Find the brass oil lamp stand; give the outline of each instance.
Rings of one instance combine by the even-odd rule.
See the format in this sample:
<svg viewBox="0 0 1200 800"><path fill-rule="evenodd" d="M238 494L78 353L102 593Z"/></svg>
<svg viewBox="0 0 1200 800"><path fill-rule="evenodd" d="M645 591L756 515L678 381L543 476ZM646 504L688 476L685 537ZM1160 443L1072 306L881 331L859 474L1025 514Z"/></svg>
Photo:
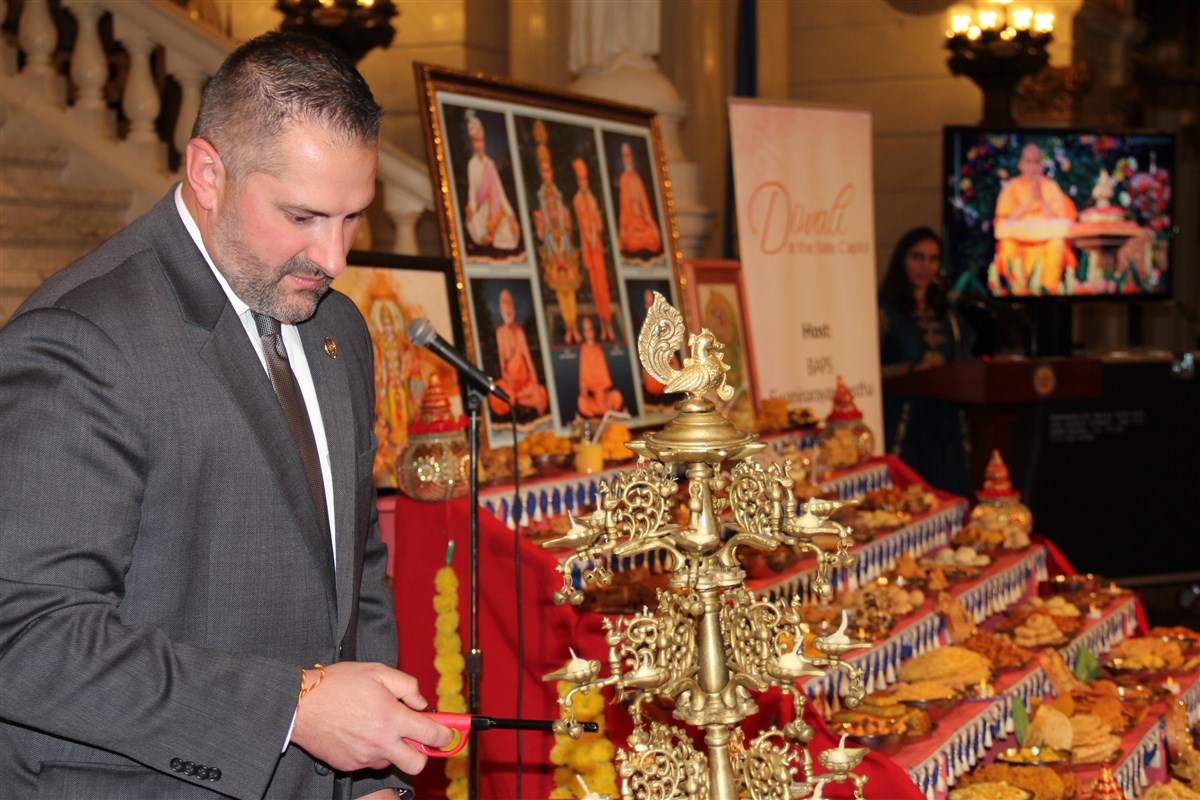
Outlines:
<svg viewBox="0 0 1200 800"><path fill-rule="evenodd" d="M543 546L574 550L559 566L564 585L554 593L554 602L579 604L584 596L571 577L578 570L581 583L611 583L614 562L654 551L670 568L669 588L659 590L657 609L605 620L608 675L600 678L601 662L577 658L544 679L575 683L560 702L562 711L555 731L578 738L582 730L570 711L573 694L609 687L628 707L634 729L615 759L623 800L708 800L820 798L823 783L851 781L860 799L866 778L853 772L868 751L864 748L830 747L817 758L827 772L817 774L806 748L814 732L801 718L806 698L795 682L841 668L850 678L847 707L856 707L864 694L861 670L842 659L844 653L870 645L847 636L845 615L840 629L810 642L817 655L807 654L798 598L766 602L747 590L737 551L745 546L766 552L785 545L816 556L814 589L821 598L832 594L828 570L851 566L850 529L830 518L844 503L813 498L797 515L787 463L764 465L754 458L766 445L732 426L706 397L711 391L724 401L732 397L720 344L708 329L692 335L682 370L670 364L685 339L681 314L657 293L639 337L638 350L644 368L671 392L687 392L665 429L627 445L639 455L637 466L600 485L598 509ZM753 696L775 687L791 698L793 720L746 740L740 723L759 709ZM687 476L687 523L681 526L672 521L677 467ZM646 716L648 704L703 732L704 751L695 748L690 731Z"/></svg>

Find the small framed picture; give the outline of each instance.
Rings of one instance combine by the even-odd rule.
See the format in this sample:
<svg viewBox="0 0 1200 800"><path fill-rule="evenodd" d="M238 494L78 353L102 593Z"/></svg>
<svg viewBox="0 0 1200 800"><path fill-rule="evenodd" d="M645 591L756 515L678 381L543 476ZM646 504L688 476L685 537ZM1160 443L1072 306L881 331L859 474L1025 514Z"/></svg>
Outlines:
<svg viewBox="0 0 1200 800"><path fill-rule="evenodd" d="M405 333L412 319L427 318L441 337L459 349L465 344L453 264L449 259L422 258L351 250L346 271L337 278L333 288L351 298L367 321L374 349L377 449L374 472L377 487L397 487L395 474L399 456L407 438L408 423L415 418L427 388L435 378L449 398L453 413L463 414L463 401L456 370L426 349L412 344Z"/></svg>
<svg viewBox="0 0 1200 800"><path fill-rule="evenodd" d="M684 265L688 298L689 322L692 330L709 329L724 346L724 361L730 368L727 380L735 388L735 395L724 407L744 415L748 410L751 419L758 404L754 384L754 354L748 326L741 264L733 260L687 260Z"/></svg>

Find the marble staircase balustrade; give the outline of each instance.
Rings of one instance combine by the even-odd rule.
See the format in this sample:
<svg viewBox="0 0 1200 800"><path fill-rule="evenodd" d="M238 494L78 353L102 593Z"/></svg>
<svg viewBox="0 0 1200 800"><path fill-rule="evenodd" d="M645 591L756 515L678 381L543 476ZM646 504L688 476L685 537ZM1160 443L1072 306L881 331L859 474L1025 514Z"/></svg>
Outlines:
<svg viewBox="0 0 1200 800"><path fill-rule="evenodd" d="M66 67L61 69L60 34L47 0L23 0L15 43L0 37L0 166L0 205L5 213L0 233L0 325L36 283L83 252L150 207L182 174L168 167L168 146L159 133L168 75L178 87L177 111L170 138L178 153L187 143L203 85L237 43L192 19L184 9L168 0L61 0L64 11L74 17L77 31ZM373 248L414 255L418 250L416 228L420 216L434 207L427 164L385 142L380 144L378 204L395 229L390 242L374 241ZM126 69L114 71L100 35L107 15L111 15L112 39L125 49ZM119 96L120 116L108 99L116 92ZM7 3L0 0L0 18Z"/></svg>

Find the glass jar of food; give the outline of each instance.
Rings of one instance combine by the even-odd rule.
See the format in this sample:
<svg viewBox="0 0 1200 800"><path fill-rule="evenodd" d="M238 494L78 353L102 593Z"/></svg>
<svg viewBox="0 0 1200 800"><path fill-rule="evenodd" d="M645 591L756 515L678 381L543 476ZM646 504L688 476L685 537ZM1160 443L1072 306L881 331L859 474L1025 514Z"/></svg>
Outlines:
<svg viewBox="0 0 1200 800"><path fill-rule="evenodd" d="M1017 494L1003 496L982 498L970 512L968 525L978 525L983 531L993 532L994 540L998 540L1002 549L1019 549L1029 545L1033 521L1031 510L1021 502Z"/></svg>
<svg viewBox="0 0 1200 800"><path fill-rule="evenodd" d="M832 398L832 408L818 437L819 457L827 469L841 469L854 466L866 460L873 454L875 446L874 434L864 421L863 415L856 406L853 393L839 374Z"/></svg>
<svg viewBox="0 0 1200 800"><path fill-rule="evenodd" d="M865 461L871 456L874 450L874 435L861 416L828 420L818 436L819 458L821 464L830 469L842 469L852 467Z"/></svg>
<svg viewBox="0 0 1200 800"><path fill-rule="evenodd" d="M1021 549L1030 544L1033 522L1031 510L1021 502L1019 494L1013 487L1008 469L999 451L994 449L985 471L983 487L976 493L978 503L971 511L964 534L973 543L981 542L990 545L997 545L1004 549Z"/></svg>

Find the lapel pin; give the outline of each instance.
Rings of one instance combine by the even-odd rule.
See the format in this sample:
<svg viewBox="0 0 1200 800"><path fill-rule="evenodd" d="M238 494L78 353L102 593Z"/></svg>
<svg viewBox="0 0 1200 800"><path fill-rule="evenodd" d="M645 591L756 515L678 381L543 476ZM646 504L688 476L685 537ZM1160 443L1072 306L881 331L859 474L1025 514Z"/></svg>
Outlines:
<svg viewBox="0 0 1200 800"><path fill-rule="evenodd" d="M324 337L324 343L325 351L331 359L337 359L337 346L334 340L329 337Z"/></svg>

